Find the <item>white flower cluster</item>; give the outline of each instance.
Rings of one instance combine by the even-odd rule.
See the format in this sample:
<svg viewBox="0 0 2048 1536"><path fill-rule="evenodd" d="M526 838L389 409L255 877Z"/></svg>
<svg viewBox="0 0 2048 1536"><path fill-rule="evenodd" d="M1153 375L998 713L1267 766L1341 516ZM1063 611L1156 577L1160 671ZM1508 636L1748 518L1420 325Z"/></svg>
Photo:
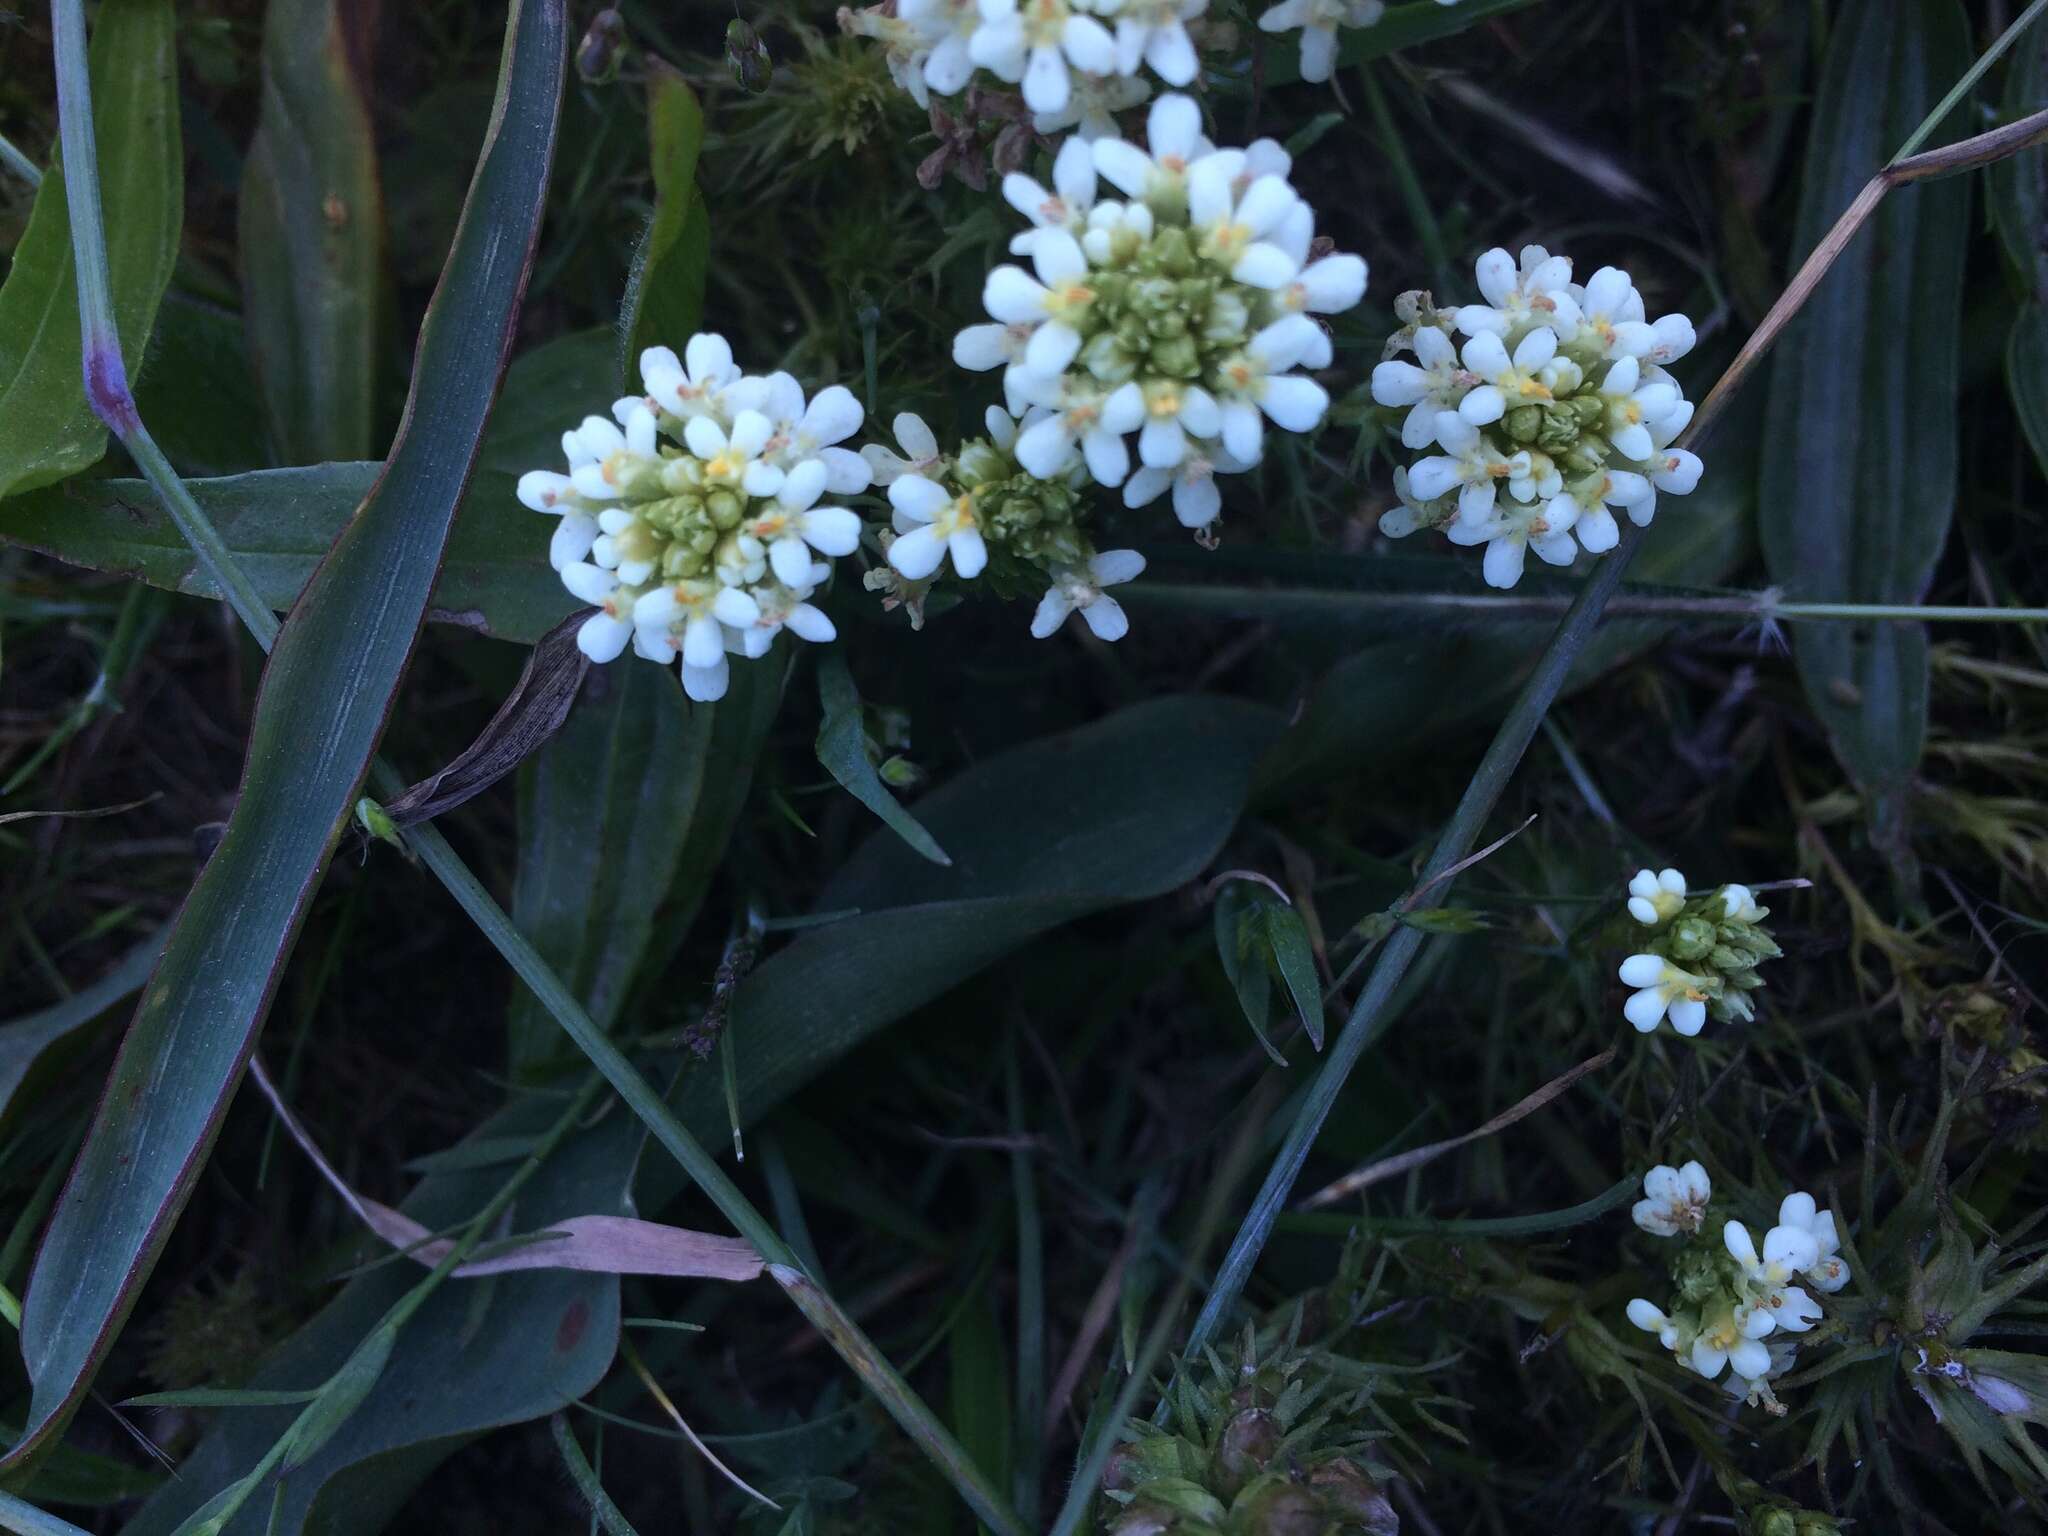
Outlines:
<svg viewBox="0 0 2048 1536"><path fill-rule="evenodd" d="M1095 551L1082 525L1087 508L1079 492L1085 477L1078 462L1059 475L1041 478L1025 471L1016 459L1020 438L1052 413L1033 406L1019 418L993 405L986 414L987 437L964 444L957 455L943 455L931 427L913 413L900 414L892 425L902 455L874 444L862 450L877 485L886 486L892 509L892 536L887 543L887 560L904 591L933 580L948 561L956 577L974 580L989 566L992 546L1011 567L1033 567L1051 582L1035 610L1030 633L1041 639L1053 634L1075 612L1098 638L1113 642L1128 632L1128 617L1106 588L1133 580L1146 567L1144 557L1134 550Z"/></svg>
<svg viewBox="0 0 2048 1536"><path fill-rule="evenodd" d="M1124 503L1135 508L1171 491L1176 514L1189 528L1206 528L1221 507L1213 476L1250 469L1261 458L1266 421L1287 431L1310 431L1325 415L1328 394L1296 367L1322 368L1331 361L1331 339L1311 315L1337 313L1358 303L1368 278L1363 259L1338 253L1311 260L1314 214L1288 183L1289 156L1269 139L1243 149L1217 149L1203 136L1199 110L1188 97L1170 94L1153 103L1145 146L1115 139L1067 143L1056 158L1052 190L1021 174L1005 178L1004 195L1033 225L1011 243L1033 268L999 265L985 283L984 304L993 321L958 333L954 361L977 372L1001 368L1011 410L1042 408L1017 439L1015 455L1029 473L1051 481L1068 475L1078 461L1103 486L1124 486ZM1128 200L1097 199L1104 179ZM1133 475L1128 437L1136 433L1139 470Z"/></svg>
<svg viewBox="0 0 2048 1536"><path fill-rule="evenodd" d="M1454 544L1485 544L1484 577L1494 587L1511 588L1521 577L1527 550L1552 564L1569 564L1580 547L1597 555L1619 540L1616 507L1640 527L1652 521L1658 493L1688 494L1703 470L1695 454L1672 447L1694 410L1664 367L1692 350L1694 327L1683 314L1646 321L1644 302L1625 270L1603 267L1584 285L1573 283L1571 261L1530 245L1517 260L1498 247L1478 258L1475 277L1486 302L1440 311L1427 308L1422 296L1404 295L1398 310L1411 322L1392 338L1371 382L1376 402L1407 410L1400 442L1422 456L1395 476L1401 505L1382 516L1381 531L1397 538L1424 527L1441 528ZM1392 355L1412 349L1412 363Z"/></svg>
<svg viewBox="0 0 2048 1536"><path fill-rule="evenodd" d="M1145 67L1170 85L1184 86L1194 81L1199 63L1187 23L1204 14L1209 0L895 0L893 15L887 6L839 13L842 28L883 42L891 77L925 107L933 94L951 96L966 87L977 66L1004 82L1019 85L1040 133L1078 125L1084 137L1114 133L1113 113L1144 102L1151 88L1138 74Z"/></svg>
<svg viewBox="0 0 2048 1536"><path fill-rule="evenodd" d="M1300 29L1300 73L1305 82L1324 82L1331 77L1339 47L1338 32L1340 27L1365 28L1378 24L1385 10L1385 0L1283 0L1258 16L1260 30L1277 34ZM1460 0L1435 0L1441 6L1456 5Z"/></svg>
<svg viewBox="0 0 2048 1536"><path fill-rule="evenodd" d="M792 375L743 376L722 336L701 333L690 340L681 359L667 347L648 348L639 360L645 394L615 401L610 420L593 415L562 437L569 473L535 470L520 477L517 496L528 507L560 517L549 555L569 592L599 609L578 629L578 646L596 662L610 662L631 642L637 654L668 665L680 658L683 685L692 699L715 700L728 688L728 653L758 658L784 628L814 643L834 639L832 621L808 600L830 573L829 558L852 553L861 538L861 518L846 508L819 504L823 496L859 493L871 483L867 460L839 444L861 429L863 408L845 387L831 386L809 399Z"/></svg>
<svg viewBox="0 0 2048 1536"><path fill-rule="evenodd" d="M1797 1336L1808 1332L1823 1314L1807 1287L1827 1295L1843 1288L1849 1279L1832 1213L1820 1209L1811 1194L1795 1192L1781 1202L1777 1223L1765 1235L1761 1253L1744 1223L1729 1219L1715 1242L1706 1213L1712 1190L1705 1170L1696 1160L1677 1168L1659 1165L1644 1176L1645 1199L1633 1207L1635 1225L1654 1236L1687 1238L1670 1263L1681 1300L1670 1312L1641 1297L1631 1301L1626 1312L1633 1325L1654 1335L1687 1368L1712 1381L1729 1367L1728 1390L1738 1397L1783 1411L1767 1383L1790 1367Z"/></svg>
<svg viewBox="0 0 2048 1536"><path fill-rule="evenodd" d="M1619 967L1619 980L1635 990L1623 1006L1626 1018L1641 1033L1650 1033L1668 1018L1674 1030L1685 1036L1699 1035L1711 1011L1718 1020L1749 1019L1754 1011L1747 994L1762 984L1757 965L1782 953L1762 924L1769 911L1759 906L1747 886L1730 884L1698 898L1689 895L1684 875L1673 867L1660 872L1642 868L1631 880L1626 910L1635 922L1654 931L1645 949L1629 956Z"/></svg>

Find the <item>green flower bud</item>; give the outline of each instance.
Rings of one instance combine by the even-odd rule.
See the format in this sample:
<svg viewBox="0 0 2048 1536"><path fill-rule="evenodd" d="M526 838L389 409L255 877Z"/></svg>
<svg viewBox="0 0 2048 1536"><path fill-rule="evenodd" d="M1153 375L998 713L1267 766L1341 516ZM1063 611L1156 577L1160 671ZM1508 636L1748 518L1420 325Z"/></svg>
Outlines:
<svg viewBox="0 0 2048 1536"><path fill-rule="evenodd" d="M367 835L403 851L405 847L396 822L375 799L366 796L358 800L355 810L357 821Z"/></svg>
<svg viewBox="0 0 2048 1536"><path fill-rule="evenodd" d="M767 90L771 82L774 69L773 59L756 30L744 20L735 17L727 26L725 37L725 56L734 80L744 92L758 95Z"/></svg>
<svg viewBox="0 0 2048 1536"><path fill-rule="evenodd" d="M617 8L606 7L596 14L579 45L576 54L576 67L579 78L587 84L596 85L608 84L616 79L627 42L625 23Z"/></svg>
<svg viewBox="0 0 2048 1536"><path fill-rule="evenodd" d="M1234 1501L1231 1511L1231 1530L1244 1536L1321 1536L1328 1524L1320 1499L1307 1488L1287 1480L1280 1474L1267 1474L1244 1489Z"/></svg>
<svg viewBox="0 0 2048 1536"><path fill-rule="evenodd" d="M705 499L705 513L712 525L722 531L729 531L737 527L744 515L745 503L742 497L730 490L720 489L712 492Z"/></svg>
<svg viewBox="0 0 2048 1536"><path fill-rule="evenodd" d="M1668 930L1666 938L1666 952L1670 958L1688 966L1713 952L1718 935L1713 924L1697 916L1681 916Z"/></svg>
<svg viewBox="0 0 2048 1536"><path fill-rule="evenodd" d="M1239 1411L1224 1425L1211 1460L1209 1483L1222 1498L1233 1499L1255 1477L1264 1472L1278 1450L1283 1436L1279 1425L1268 1411L1255 1407Z"/></svg>
<svg viewBox="0 0 2048 1536"><path fill-rule="evenodd" d="M1509 438L1517 444L1527 446L1535 443L1544 425L1544 421L1547 414L1541 407L1530 405L1515 408L1502 417L1502 424Z"/></svg>
<svg viewBox="0 0 2048 1536"><path fill-rule="evenodd" d="M1357 1527L1370 1536L1398 1536L1400 1525L1398 1516L1374 1479L1350 1458L1340 1458L1315 1467L1309 1475L1309 1485L1319 1496L1327 1512L1341 1519L1347 1527Z"/></svg>

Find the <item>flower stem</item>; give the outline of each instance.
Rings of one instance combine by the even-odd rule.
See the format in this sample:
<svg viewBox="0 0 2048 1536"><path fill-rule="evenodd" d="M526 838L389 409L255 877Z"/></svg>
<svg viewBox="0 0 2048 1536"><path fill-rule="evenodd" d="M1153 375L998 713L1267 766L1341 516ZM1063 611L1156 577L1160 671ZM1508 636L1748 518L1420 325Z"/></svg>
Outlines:
<svg viewBox="0 0 2048 1536"><path fill-rule="evenodd" d="M0 135L0 165L31 187L40 187L44 174L27 155L3 135Z"/></svg>

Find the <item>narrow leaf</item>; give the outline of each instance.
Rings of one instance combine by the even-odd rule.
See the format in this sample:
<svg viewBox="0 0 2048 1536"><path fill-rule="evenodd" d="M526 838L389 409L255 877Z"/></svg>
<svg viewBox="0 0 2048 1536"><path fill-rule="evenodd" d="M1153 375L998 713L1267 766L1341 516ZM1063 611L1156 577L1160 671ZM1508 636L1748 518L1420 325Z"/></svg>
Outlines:
<svg viewBox="0 0 2048 1536"><path fill-rule="evenodd" d="M1323 1048L1324 1029L1321 981L1304 921L1293 907L1275 900L1266 910L1267 941L1273 964L1289 994L1302 1027L1317 1051Z"/></svg>
<svg viewBox="0 0 2048 1536"><path fill-rule="evenodd" d="M247 344L273 449L279 461L292 464L372 458L378 451L375 406L379 346L384 334L384 218L370 112L363 87L378 7L338 0L270 0L265 17L261 63L262 93L257 130L244 163L238 227Z"/></svg>
<svg viewBox="0 0 2048 1536"><path fill-rule="evenodd" d="M632 263L622 310L620 372L630 387L638 387L637 359L644 348L661 343L679 351L700 323L708 264L709 224L694 179L704 136L704 115L692 89L674 68L651 54L648 59L647 90L651 165L655 189L654 207Z"/></svg>
<svg viewBox="0 0 2048 1536"><path fill-rule="evenodd" d="M1958 352L1970 180L1957 177L1894 190L1843 254L1776 347L1763 439L1759 528L1769 570L1794 599L1888 603L1919 602L1947 537L1956 497ZM1969 64L1965 33L1955 0L1868 0L1843 10L1833 28L1816 105L1792 250L1809 250ZM1923 625L1803 626L1794 636L1794 652L1810 703L1867 801L1875 835L1903 885L1911 884L1905 801L1925 741L1928 653Z"/></svg>
<svg viewBox="0 0 2048 1536"><path fill-rule="evenodd" d="M599 329L565 336L522 355L509 370L434 586L430 618L501 638L533 643L578 607L546 559L550 523L516 502L517 475L559 454L562 398L602 397L614 390L611 332ZM378 481L380 464L343 462L187 482L196 499L269 606L280 613L292 607L325 553ZM144 481L79 479L0 502L0 538L39 550L61 560L194 595L221 596Z"/></svg>
<svg viewBox="0 0 2048 1536"><path fill-rule="evenodd" d="M379 484L328 555L280 636L259 694L240 796L222 840L187 899L123 1046L30 1278L20 1335L32 1389L30 1425L0 1467L17 1466L63 1427L119 1329L199 1174L324 864L350 811L408 657L508 349L544 200L567 43L560 0L520 0L508 23L498 104L442 282L423 325L406 423Z"/></svg>
<svg viewBox="0 0 2048 1536"><path fill-rule="evenodd" d="M562 727L590 666L575 642L575 632L582 620L580 613L555 628L535 646L514 686L478 737L447 765L382 806L399 827L434 818L468 801L508 774L539 749Z"/></svg>
<svg viewBox="0 0 2048 1536"><path fill-rule="evenodd" d="M837 782L877 816L921 856L943 866L952 861L922 825L898 803L882 783L868 754L861 702L842 654L836 649L823 653L817 667L823 716L815 745L817 758Z"/></svg>
<svg viewBox="0 0 2048 1536"><path fill-rule="evenodd" d="M108 0L100 8L90 44L89 61L111 288L118 334L129 359L143 358L160 298L169 282L179 243L183 189L172 0ZM77 288L64 177L54 171L44 177L0 295L0 498L65 479L96 463L105 453L109 433L86 403Z"/></svg>
<svg viewBox="0 0 2048 1536"><path fill-rule="evenodd" d="M2017 417L2042 472L2048 475L2048 309L2041 301L2025 305L2014 322L2006 353L2007 384Z"/></svg>
<svg viewBox="0 0 2048 1536"><path fill-rule="evenodd" d="M1261 1047L1278 1066L1287 1066L1287 1059L1270 1038L1269 1030L1272 989L1258 902L1266 893L1246 882L1234 880L1223 885L1216 895L1213 922L1219 962L1237 997L1244 1018Z"/></svg>
<svg viewBox="0 0 2048 1536"><path fill-rule="evenodd" d="M51 1050L142 988L154 966L164 938L158 933L139 943L100 979L47 1008L0 1025L0 1125L26 1079Z"/></svg>

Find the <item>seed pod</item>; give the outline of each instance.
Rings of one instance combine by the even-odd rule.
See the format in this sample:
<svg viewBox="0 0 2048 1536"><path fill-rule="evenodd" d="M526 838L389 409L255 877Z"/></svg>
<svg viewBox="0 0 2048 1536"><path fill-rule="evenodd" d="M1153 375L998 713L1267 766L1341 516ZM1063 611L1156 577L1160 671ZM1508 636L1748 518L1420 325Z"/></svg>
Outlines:
<svg viewBox="0 0 2048 1536"><path fill-rule="evenodd" d="M1327 1512L1337 1516L1348 1526L1360 1527L1369 1536L1398 1536L1400 1525L1399 1517L1373 1478L1350 1458L1340 1458L1315 1467L1309 1475L1309 1485L1320 1497Z"/></svg>
<svg viewBox="0 0 2048 1536"><path fill-rule="evenodd" d="M575 52L578 77L588 84L603 85L616 79L627 43L627 35L624 21L618 9L607 7L596 14Z"/></svg>
<svg viewBox="0 0 2048 1536"><path fill-rule="evenodd" d="M1255 1477L1265 1471L1280 1446L1282 1431L1271 1414L1259 1407L1238 1412L1225 1424L1212 1457L1210 1481L1219 1496L1231 1500Z"/></svg>
<svg viewBox="0 0 2048 1536"><path fill-rule="evenodd" d="M758 32L746 21L736 17L727 26L725 38L725 56L734 79L742 90L753 95L766 91L772 79L774 68L773 60Z"/></svg>

